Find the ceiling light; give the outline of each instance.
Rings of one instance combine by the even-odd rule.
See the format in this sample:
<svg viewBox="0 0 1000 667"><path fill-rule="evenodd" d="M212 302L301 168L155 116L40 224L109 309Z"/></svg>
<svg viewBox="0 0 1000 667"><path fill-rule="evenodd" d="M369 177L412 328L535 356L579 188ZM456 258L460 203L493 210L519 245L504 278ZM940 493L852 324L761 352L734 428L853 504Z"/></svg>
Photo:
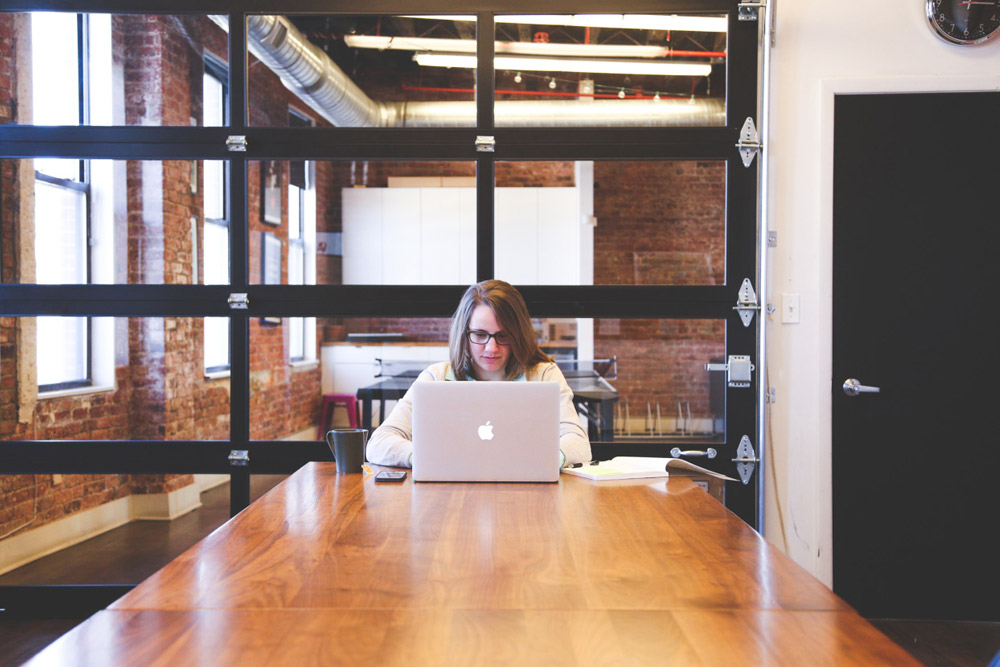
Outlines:
<svg viewBox="0 0 1000 667"><path fill-rule="evenodd" d="M553 25L629 29L680 31L713 32L726 33L729 19L725 16L638 15L625 14L595 15L578 14L580 15L524 15L494 16L495 23L512 23L534 25ZM409 16L408 18L475 22L477 17L469 15L425 15L421 16Z"/></svg>
<svg viewBox="0 0 1000 667"><path fill-rule="evenodd" d="M494 60L494 68L498 70L591 73L648 75L707 76L711 73L711 64L691 63L614 60L582 60L497 56ZM420 66L475 68L477 64L477 57L468 55L416 53L413 58Z"/></svg>
<svg viewBox="0 0 1000 667"><path fill-rule="evenodd" d="M604 58L662 58L680 54L665 46L645 45L583 44L496 41L494 45L495 54L504 54ZM475 40L410 37L398 37L363 35L345 35L344 40L347 47L383 50L406 50L422 52L476 53L477 47ZM725 52L705 51L683 51L683 56L724 57Z"/></svg>

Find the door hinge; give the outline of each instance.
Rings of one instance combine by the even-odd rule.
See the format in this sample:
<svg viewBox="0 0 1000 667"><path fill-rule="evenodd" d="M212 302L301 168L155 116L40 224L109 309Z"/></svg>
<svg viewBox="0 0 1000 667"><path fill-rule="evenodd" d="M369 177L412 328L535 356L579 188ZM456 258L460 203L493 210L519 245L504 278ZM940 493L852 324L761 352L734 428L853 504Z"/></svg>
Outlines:
<svg viewBox="0 0 1000 667"><path fill-rule="evenodd" d="M242 135L232 135L227 137L226 143L228 151L233 152L246 152L247 148L247 143L246 136Z"/></svg>
<svg viewBox="0 0 1000 667"><path fill-rule="evenodd" d="M749 436L743 435L737 448L737 458L732 459L736 464L738 474L744 485L748 484L756 464L759 460L752 446Z"/></svg>
<svg viewBox="0 0 1000 667"><path fill-rule="evenodd" d="M753 318L754 312L760 310L755 291L752 284L748 278L745 278L742 283L738 295L737 305L733 307L733 310L737 310L744 326L748 328Z"/></svg>
<svg viewBox="0 0 1000 667"><path fill-rule="evenodd" d="M247 310L249 303L248 294L244 293L233 293L229 295L228 300L229 307L233 310Z"/></svg>
<svg viewBox="0 0 1000 667"><path fill-rule="evenodd" d="M705 369L709 371L722 371L727 373L727 381L729 387L738 388L747 388L751 386L752 371L755 370L755 366L751 362L750 357L745 355L729 355L727 363L721 364L709 363L705 364Z"/></svg>
<svg viewBox="0 0 1000 667"><path fill-rule="evenodd" d="M738 6L738 19L741 21L754 21L758 20L760 10L766 8L766 2L763 0L752 0L748 1L740 2Z"/></svg>
<svg viewBox="0 0 1000 667"><path fill-rule="evenodd" d="M735 145L738 149L745 167L750 167L754 157L762 147L756 127L752 117L747 117L740 131L739 140Z"/></svg>
<svg viewBox="0 0 1000 667"><path fill-rule="evenodd" d="M491 153L495 151L495 138L492 136L477 136L475 141L476 151L479 152L489 152Z"/></svg>

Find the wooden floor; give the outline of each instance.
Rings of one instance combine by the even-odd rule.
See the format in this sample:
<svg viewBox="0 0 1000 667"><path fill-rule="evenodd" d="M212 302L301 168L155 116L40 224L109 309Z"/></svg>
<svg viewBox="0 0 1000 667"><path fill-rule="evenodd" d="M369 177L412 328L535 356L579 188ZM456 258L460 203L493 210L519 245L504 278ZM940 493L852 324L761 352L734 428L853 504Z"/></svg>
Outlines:
<svg viewBox="0 0 1000 667"><path fill-rule="evenodd" d="M137 583L173 559L228 519L229 487L224 485L202 493L202 508L170 522L140 521L132 523L27 565L0 577L0 585L9 584ZM872 619L873 624L911 654L927 665L985 666L1000 650L1000 623L927 622ZM6 620L0 616L0 666L19 665L84 619ZM284 476L252 476L251 497L258 498L281 480Z"/></svg>

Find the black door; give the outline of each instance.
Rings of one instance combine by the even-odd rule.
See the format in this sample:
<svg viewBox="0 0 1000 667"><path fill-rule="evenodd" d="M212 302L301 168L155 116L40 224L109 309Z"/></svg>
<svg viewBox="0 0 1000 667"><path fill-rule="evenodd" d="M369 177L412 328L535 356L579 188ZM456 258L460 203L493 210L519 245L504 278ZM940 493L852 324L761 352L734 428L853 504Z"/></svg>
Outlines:
<svg viewBox="0 0 1000 667"><path fill-rule="evenodd" d="M1000 467L997 379L1000 313L995 295L1000 286L997 253L1000 248L1000 209L996 206L1000 178L1000 93L837 96L835 105L833 293L833 464L834 590L869 618L1000 620L1000 494L996 480ZM849 397L842 386L849 377L881 391Z"/></svg>

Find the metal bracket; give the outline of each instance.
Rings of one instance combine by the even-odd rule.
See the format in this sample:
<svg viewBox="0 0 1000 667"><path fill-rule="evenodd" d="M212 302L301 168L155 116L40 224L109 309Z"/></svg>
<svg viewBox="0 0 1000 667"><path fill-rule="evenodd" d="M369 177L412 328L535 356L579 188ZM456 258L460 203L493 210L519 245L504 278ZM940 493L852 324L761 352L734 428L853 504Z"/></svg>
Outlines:
<svg viewBox="0 0 1000 667"><path fill-rule="evenodd" d="M233 310L247 310L249 303L248 294L244 293L233 293L229 295L228 300L229 307Z"/></svg>
<svg viewBox="0 0 1000 667"><path fill-rule="evenodd" d="M249 461L249 454L248 450L231 450L228 457L231 466L238 467L244 467L248 465Z"/></svg>
<svg viewBox="0 0 1000 667"><path fill-rule="evenodd" d="M247 143L246 136L242 135L232 135L227 137L226 143L227 149L231 152L246 152L247 148Z"/></svg>
<svg viewBox="0 0 1000 667"><path fill-rule="evenodd" d="M749 327L752 320L754 312L760 310L755 291L752 284L748 278L744 278L739 291L737 305L732 308L738 311L740 317L745 327Z"/></svg>
<svg viewBox="0 0 1000 667"><path fill-rule="evenodd" d="M752 446L749 436L743 435L737 448L737 457L731 460L737 463L737 471L744 485L748 484L756 464L759 460Z"/></svg>
<svg viewBox="0 0 1000 667"><path fill-rule="evenodd" d="M728 387L739 388L747 388L751 386L752 371L755 370L755 365L750 362L750 357L745 355L730 355L726 364L717 364L709 363L705 364L705 369L709 371L723 371L727 372Z"/></svg>
<svg viewBox="0 0 1000 667"><path fill-rule="evenodd" d="M690 457L706 457L710 459L716 458L717 454L717 450L710 447L703 451L699 450L690 450L682 451L679 447L675 447L670 450L671 457L675 458L679 458L683 456Z"/></svg>
<svg viewBox="0 0 1000 667"><path fill-rule="evenodd" d="M488 152L493 153L495 150L495 138L492 136L477 136L475 144L477 152Z"/></svg>
<svg viewBox="0 0 1000 667"><path fill-rule="evenodd" d="M750 1L740 2L738 6L738 19L741 21L754 21L758 20L760 10L766 8L766 3L762 0L758 0L754 1Z"/></svg>
<svg viewBox="0 0 1000 667"><path fill-rule="evenodd" d="M740 131L739 140L735 145L738 149L745 167L749 168L752 162L754 157L762 147L756 127L752 117L747 117Z"/></svg>

